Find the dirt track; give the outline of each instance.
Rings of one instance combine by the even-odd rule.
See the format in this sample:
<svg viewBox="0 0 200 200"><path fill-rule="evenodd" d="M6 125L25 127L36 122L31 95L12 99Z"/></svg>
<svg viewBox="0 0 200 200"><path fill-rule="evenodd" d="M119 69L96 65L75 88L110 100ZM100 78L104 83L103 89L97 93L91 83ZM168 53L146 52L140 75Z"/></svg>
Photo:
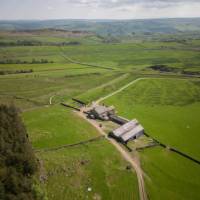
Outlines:
<svg viewBox="0 0 200 200"><path fill-rule="evenodd" d="M145 79L147 78L139 78L137 79L132 81L119 89L107 95L108 96L103 97L96 101L96 104L98 104L108 98L118 93L119 93L133 84L141 80Z"/></svg>
<svg viewBox="0 0 200 200"><path fill-rule="evenodd" d="M145 185L143 176L143 172L137 159L132 157L128 152L124 150L120 144L113 139L109 138L105 132L100 128L98 123L94 120L90 119L87 118L83 112L78 112L78 115L89 122L90 124L96 128L99 132L100 133L105 136L108 141L116 148L127 162L129 162L134 169L137 175L138 183L139 190L140 200L146 200L148 199L147 196L145 189ZM118 93L119 93L133 84L141 80L145 79L147 78L139 78L135 80L134 80L117 90L111 93L106 96L101 98L95 102L94 103L94 104L98 104L108 98ZM89 108L85 108L86 110ZM81 111L85 111L84 109Z"/></svg>
<svg viewBox="0 0 200 200"><path fill-rule="evenodd" d="M49 104L52 105L52 99L57 95L52 95L54 96L51 96L49 100Z"/></svg>
<svg viewBox="0 0 200 200"><path fill-rule="evenodd" d="M122 148L122 146L113 139L107 137L107 134L100 128L98 123L94 120L88 119L83 112L76 112L80 117L87 121L98 130L99 133L105 136L108 141L118 150L126 161L129 162L134 169L137 175L138 183L139 188L140 200L146 200L148 199L145 191L145 186L143 176L143 172L140 166L138 161L134 158L126 151Z"/></svg>

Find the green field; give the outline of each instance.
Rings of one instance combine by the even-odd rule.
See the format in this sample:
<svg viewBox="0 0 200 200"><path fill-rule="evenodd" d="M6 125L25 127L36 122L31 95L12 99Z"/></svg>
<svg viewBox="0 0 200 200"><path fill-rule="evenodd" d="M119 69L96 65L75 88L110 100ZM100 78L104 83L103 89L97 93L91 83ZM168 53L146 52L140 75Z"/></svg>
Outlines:
<svg viewBox="0 0 200 200"><path fill-rule="evenodd" d="M8 100L16 102L20 108L29 108L34 107L40 105L48 105L50 97L55 95L54 102L60 102L64 100L69 99L86 91L105 82L115 78L121 75L117 73L115 74L109 73L104 76L104 69L90 69L88 68L84 69L74 68L76 69L56 70L51 70L43 72L36 72L29 74L5 75L1 77L0 82L0 98L2 102L8 101ZM21 103L18 101L21 97ZM91 86L91 81L94 83Z"/></svg>
<svg viewBox="0 0 200 200"><path fill-rule="evenodd" d="M200 64L199 49L199 40L189 39L185 42L179 42L177 38L184 38L185 34L169 35L157 35L137 39L127 37L118 38L119 42L104 42L105 38L90 34L74 35L70 33L56 32L48 30L40 32L19 33L9 32L0 32L0 42L11 42L24 41L41 42L40 45L23 46L23 45L0 46L0 62L5 61L10 64L0 64L0 72L6 72L6 75L0 75L0 103L15 104L22 112L22 116L34 149L41 150L77 143L99 136L98 131L73 112L58 104L62 102L72 103L71 99L75 97L89 103L113 92L136 79L143 78L123 91L105 100L105 104L114 105L119 114L129 119L137 118L144 127L146 132L153 137L169 146L176 148L199 160L200 156L199 152L200 108L200 82L198 76ZM83 145L60 149L56 151L37 151L36 155L40 161L40 172L41 184L46 191L49 200L69 199L125 200L139 199L137 180L135 172L126 168L128 164L107 140L102 139L97 141ZM175 200L190 199L199 200L200 176L200 170L198 165L166 150L157 147L139 152L142 167L145 173L146 188L149 199L171 199ZM165 65L177 71L161 72L148 68L153 65ZM60 45L64 42L79 42L79 45ZM40 61L45 58L49 63L34 63L33 60ZM162 40L173 37L177 40L167 42ZM32 70L31 73L18 73L22 70ZM16 64L17 60L21 60L22 64ZM187 38L194 37L188 33ZM183 70L190 74L182 74ZM71 63L70 59L76 61Z"/></svg>
<svg viewBox="0 0 200 200"><path fill-rule="evenodd" d="M199 99L200 101L200 92L199 81L182 80L172 79L144 79L146 80L141 80L117 95L106 100L105 102L115 106L121 115L130 118L137 118L143 125L147 133L164 143L170 146L176 147L181 150L199 159L198 143L199 136L198 131L200 128L199 120L200 112ZM188 137L190 138L190 142L188 142Z"/></svg>
<svg viewBox="0 0 200 200"><path fill-rule="evenodd" d="M145 79L139 81L130 87L106 100L105 103L115 106L119 112L119 114L130 119L137 118L144 127L146 132L151 136L157 139L166 145L174 147L191 156L199 160L199 131L200 127L199 122L200 112L199 93L200 95L199 80L192 80L164 79ZM146 183L148 187L149 195L151 199L159 199L162 195L162 199L199 199L198 187L200 186L198 180L200 176L200 170L198 165L165 150L159 149L151 150L145 150L141 155L143 165L146 175L147 173ZM187 179L191 178L191 182ZM157 189L158 184L160 189ZM195 177L194 179L190 177Z"/></svg>
<svg viewBox="0 0 200 200"><path fill-rule="evenodd" d="M76 143L85 140L89 139L98 135L94 129L90 127L87 123L83 122L83 120L77 117L75 113L71 112L65 108L60 106L55 106L51 107L43 108L28 112L24 112L24 120L28 129L29 135L34 147L39 149L46 148L55 147L63 145ZM74 125L76 123L77 127Z"/></svg>
<svg viewBox="0 0 200 200"><path fill-rule="evenodd" d="M172 199L180 200L187 199L200 199L199 187L199 183L200 171L199 165L188 160L178 155L163 149L157 147L152 149L148 149L141 153L142 163L143 168L146 174L146 180L147 192L151 200L152 199L158 200L161 199L165 200Z"/></svg>
<svg viewBox="0 0 200 200"><path fill-rule="evenodd" d="M117 151L108 142L103 139L89 144L54 151L46 152L41 151L36 155L41 161L45 170L42 175L47 179L43 187L46 189L48 198L53 200L62 199L91 199L95 198L100 199L138 199L137 184L136 174L126 169L127 163L123 160ZM78 117L75 113L71 112L60 106L53 106L53 107L38 109L33 111L25 112L23 116L31 140L34 147L38 149L45 149L53 147L57 147L68 144L71 144L90 139L99 135L97 131L90 125ZM92 189L91 193L86 190L91 187Z"/></svg>
<svg viewBox="0 0 200 200"><path fill-rule="evenodd" d="M99 40L98 44L91 44L87 39L97 40L94 35L76 37L75 39L79 41L84 41L82 45L55 46L57 45L25 46L14 46L0 47L0 61L16 62L18 60L22 62L29 62L24 64L17 64L13 63L7 64L0 64L0 72L9 71L14 73L10 75L5 75L0 77L0 102L12 101L20 107L25 109L41 105L47 105L50 97L56 94L55 103L77 96L90 101L95 99L112 91L124 84L138 75L149 74L159 74L159 72L151 70L147 67L157 64L164 64L179 70L177 73L181 73L182 69L189 73L194 72L198 72L200 64L200 60L198 50L198 45L192 41L185 43L150 41L136 41L124 42L113 44L111 43L107 44ZM13 41L24 40L31 41L31 37L41 37L40 40L47 39L49 35L56 40L59 39L65 41L71 40L73 37L66 36L64 37L58 33L52 33L49 31L45 31L38 35L38 33L24 33L20 36L12 33L1 33L1 41L12 38ZM72 63L62 55L79 62L91 64L96 66L90 66ZM33 70L33 72L24 74L14 74L18 70ZM41 61L43 58L52 63L39 63L31 64L32 60ZM117 79L117 82L110 82L114 79L127 73L127 78ZM104 69L107 67L114 69Z"/></svg>

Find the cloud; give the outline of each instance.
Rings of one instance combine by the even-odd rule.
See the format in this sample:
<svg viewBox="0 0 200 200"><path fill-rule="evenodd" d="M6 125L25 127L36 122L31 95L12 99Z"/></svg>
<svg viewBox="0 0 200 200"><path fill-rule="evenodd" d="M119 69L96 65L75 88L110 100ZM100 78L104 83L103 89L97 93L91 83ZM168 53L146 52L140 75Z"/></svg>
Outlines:
<svg viewBox="0 0 200 200"><path fill-rule="evenodd" d="M48 5L47 10L53 10L56 9L52 6L49 6Z"/></svg>
<svg viewBox="0 0 200 200"><path fill-rule="evenodd" d="M61 18L88 19L86 18L93 19L99 18L104 19L132 19L145 18L186 17L200 17L200 0L0 0L0 19L50 19Z"/></svg>
<svg viewBox="0 0 200 200"><path fill-rule="evenodd" d="M66 2L79 5L86 6L91 6L107 8L111 8L129 6L142 5L145 7L168 7L180 5L187 3L200 3L200 1L198 0L63 0Z"/></svg>

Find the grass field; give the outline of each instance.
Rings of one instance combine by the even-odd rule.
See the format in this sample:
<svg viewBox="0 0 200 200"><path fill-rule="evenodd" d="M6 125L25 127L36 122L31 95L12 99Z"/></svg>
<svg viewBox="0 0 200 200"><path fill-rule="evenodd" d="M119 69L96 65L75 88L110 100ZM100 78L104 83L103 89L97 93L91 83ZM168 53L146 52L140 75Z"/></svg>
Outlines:
<svg viewBox="0 0 200 200"><path fill-rule="evenodd" d="M26 99L38 101L40 105L48 104L49 98L56 94L55 102L66 100L74 96L78 96L82 98L90 101L103 95L128 82L135 74L152 73L159 73L145 68L155 64L163 64L193 72L197 72L200 65L200 60L198 54L196 43L191 42L186 44L171 42L154 42L148 41L112 44L106 44L96 37L91 35L85 35L74 38L85 42L80 45L71 45L62 47L58 46L47 46L43 45L39 46L24 46L0 47L0 61L11 60L15 61L17 60L29 62L36 60L46 59L54 63L22 64L0 64L0 71L33 70L34 73L5 75L0 77L0 102L12 101L20 107L27 108L39 106ZM65 36L59 33L51 33L47 30L39 34L37 32L30 34L31 33L22 34L20 39L29 41L34 36L42 41L43 39L49 41L53 38L57 41L58 40L66 41L74 39L73 37ZM74 64L62 56L63 54L76 61L97 65L104 67L110 67L115 70L110 70L103 68ZM17 33L12 33L6 34L1 33L1 41L6 39L18 41L20 37ZM124 74L129 74L126 78L113 82L110 81ZM91 40L98 41L98 44L88 42ZM49 39L47 35L51 36ZM16 96L20 98L15 99Z"/></svg>
<svg viewBox="0 0 200 200"><path fill-rule="evenodd" d="M49 104L49 99L51 96L56 95L54 103L59 102L63 100L67 100L88 90L96 86L98 86L111 79L117 78L120 74L107 73L105 76L104 73L107 70L101 69L95 69L83 68L81 69L77 68L75 69L39 72L28 74L6 75L2 76L0 80L0 95L1 102L8 101L8 100L16 102L19 107L24 108L28 108L37 106L32 101L38 102L39 105L45 105ZM28 105L23 103L26 99L31 100ZM16 101L16 97L17 99L22 98L22 103ZM94 83L91 85L91 81Z"/></svg>
<svg viewBox="0 0 200 200"><path fill-rule="evenodd" d="M92 35L71 36L49 31L37 34L33 33L0 33L0 42L35 41L43 42L42 46L18 46L0 47L0 61L13 60L27 61L27 64L0 64L0 72L8 71L14 74L0 75L0 103L13 103L23 111L22 115L29 134L30 139L35 149L45 149L75 143L98 136L97 131L87 123L83 121L76 114L57 104L61 102L70 102L71 97L76 97L87 102L91 102L107 95L139 77L146 77L146 79L139 81L120 93L106 100L106 104L115 106L119 114L130 119L137 118L145 128L146 132L153 137L170 146L175 147L199 160L199 149L200 87L199 80L191 77L186 79L182 77L181 70L192 72L199 72L200 63L199 50L199 40L193 40L182 43L178 42L160 42L165 36L156 39L156 41L127 39L120 43L104 43L102 38ZM48 152L41 151L36 153L41 163L41 174L45 180L43 184L50 200L67 199L74 200L78 199L119 200L139 199L136 173L126 169L128 164L123 160L119 154L107 141L103 139L90 144ZM146 150L140 153L142 168L144 167L147 192L150 199L171 199L175 200L190 199L199 199L199 182L200 174L198 166L185 159L160 148ZM179 73L160 73L147 68L156 64L163 64L180 69ZM54 44L63 42L80 42L80 45L69 45L61 47ZM72 63L62 55L76 61L101 66L98 67ZM47 59L50 63L44 63L30 64L34 60ZM16 74L17 70L33 70L33 72ZM53 105L48 105L51 96ZM104 69L109 66L113 69ZM91 187L92 191L87 190Z"/></svg>
<svg viewBox="0 0 200 200"><path fill-rule="evenodd" d="M74 42L78 42L81 44L97 44L101 42L103 40L102 39L93 34L91 34L84 32L77 33L58 31L54 31L49 29L43 30L42 29L40 30L29 32L23 31L19 32L15 32L3 31L0 32L0 42L4 42L10 43L8 42L27 41L40 42L43 44L53 45L63 43Z"/></svg>
<svg viewBox="0 0 200 200"><path fill-rule="evenodd" d="M25 61L31 61L33 58L37 60L46 59L55 63L66 63L66 60L61 56L61 52L73 59L82 62L93 64L97 64L101 65L105 67L114 67L121 70L134 69L141 69L148 66L156 64L166 64L173 67L177 67L185 69L191 68L198 68L200 64L199 53L197 47L193 44L181 44L174 42L169 43L159 42L141 42L137 43L131 42L132 43L106 44L102 43L98 44L93 44L87 43L83 45L73 46L65 46L61 48L57 46L31 46L33 47L24 46L0 48L0 60L11 59L19 59Z"/></svg>
<svg viewBox="0 0 200 200"><path fill-rule="evenodd" d="M43 167L45 168L43 176L47 179L44 186L46 188L49 200L66 199L92 199L125 199L138 199L138 192L136 175L131 171L126 169L127 164L113 147L106 141L102 139L93 143L56 151L42 152L37 153L38 158L42 161ZM40 149L54 147L58 147L62 145L75 143L98 136L98 132L90 125L86 122L82 121L79 117L70 111L60 106L51 106L53 107L38 109L24 113L23 116L29 135L34 147ZM93 188L91 192L87 191L89 187Z"/></svg>
<svg viewBox="0 0 200 200"><path fill-rule="evenodd" d="M188 160L178 155L168 151L160 148L159 146L155 148L149 149L141 152L142 164L144 170L147 175L146 180L147 192L151 200L152 199L158 200L161 199L166 200L170 199L183 200L191 199L198 200L200 197L199 189L200 185L199 184L200 170L199 165Z"/></svg>
<svg viewBox="0 0 200 200"><path fill-rule="evenodd" d="M130 119L137 118L144 127L146 132L153 137L166 144L174 147L182 151L199 160L199 131L200 127L199 122L200 112L199 93L199 81L195 80L162 79L161 79L145 79L138 82L116 95L111 97L104 102L115 106L120 115L127 117ZM145 172L147 173L146 182L149 193L150 199L172 199L198 199L199 197L198 189L200 186L198 181L200 177L200 173L198 165L167 151L167 150L158 149L146 150L141 153L142 162ZM160 189L158 190L158 184Z"/></svg>
<svg viewBox="0 0 200 200"><path fill-rule="evenodd" d="M106 102L115 106L121 115L130 118L137 118L143 125L147 133L164 143L170 146L173 146L199 159L198 141L199 137L198 131L200 127L199 124L200 109L199 98L200 91L199 82L195 81L171 79L148 79L144 80L141 80L134 85L128 88L122 92L106 100ZM190 142L188 142L188 137L190 138Z"/></svg>
<svg viewBox="0 0 200 200"><path fill-rule="evenodd" d="M34 147L39 149L44 148L56 147L63 145L76 143L85 140L89 139L93 137L98 136L97 132L86 123L85 123L80 119L74 113L67 109L63 107L59 106L54 106L38 109L24 113L24 120L28 129L29 135ZM77 127L74 125L76 123Z"/></svg>
<svg viewBox="0 0 200 200"><path fill-rule="evenodd" d="M111 199L115 200L116 199L122 200L125 199L130 200L134 199L138 199L138 192L136 175L131 171L126 169L127 163L122 160L118 153L110 144L105 141L99 141L99 142L83 146L65 150L61 150L56 152L42 153L37 154L44 162L45 167L48 177L45 186L50 200L53 199L72 199L94 199L94 198L107 200ZM92 188L92 192L88 192L88 188Z"/></svg>

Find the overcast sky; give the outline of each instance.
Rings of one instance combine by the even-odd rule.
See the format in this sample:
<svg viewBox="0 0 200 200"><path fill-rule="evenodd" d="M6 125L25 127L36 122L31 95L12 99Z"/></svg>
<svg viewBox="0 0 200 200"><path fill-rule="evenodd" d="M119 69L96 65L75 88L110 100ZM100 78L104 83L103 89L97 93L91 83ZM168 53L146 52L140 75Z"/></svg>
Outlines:
<svg viewBox="0 0 200 200"><path fill-rule="evenodd" d="M183 17L200 17L200 0L0 0L0 20L5 19L132 19L155 18L160 18Z"/></svg>

